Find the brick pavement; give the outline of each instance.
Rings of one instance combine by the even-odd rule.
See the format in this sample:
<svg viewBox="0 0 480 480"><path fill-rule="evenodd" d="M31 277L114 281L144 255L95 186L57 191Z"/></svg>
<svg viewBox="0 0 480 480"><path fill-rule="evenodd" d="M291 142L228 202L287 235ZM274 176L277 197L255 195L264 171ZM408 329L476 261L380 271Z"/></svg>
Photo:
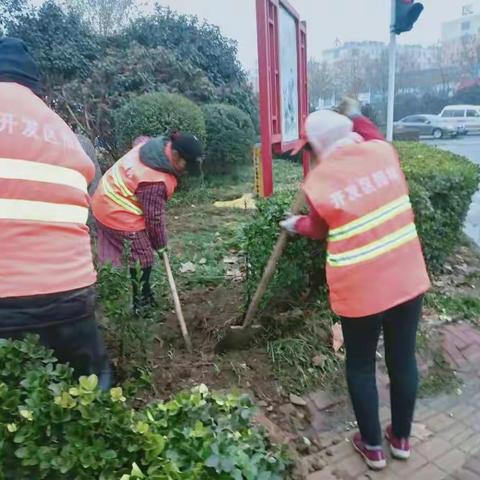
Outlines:
<svg viewBox="0 0 480 480"><path fill-rule="evenodd" d="M444 327L444 339L443 343L445 356L453 368L458 371L467 373L478 368L480 361L480 336L477 330L467 324L455 324Z"/></svg>
<svg viewBox="0 0 480 480"><path fill-rule="evenodd" d="M401 479L424 480L480 480L480 332L464 323L445 326L443 344L446 359L454 369L458 370L465 383L461 391L448 395L442 395L432 399L423 399L418 402L412 441L413 447L412 457L407 463L390 459L387 469L378 473L368 470L361 459L353 450L349 440L354 429L350 432L330 431L318 434L319 451L304 458L306 480L397 480ZM389 411L384 400L380 415L384 426L389 423ZM385 397L383 385L379 385L380 397ZM351 412L346 411L345 422L352 419Z"/></svg>

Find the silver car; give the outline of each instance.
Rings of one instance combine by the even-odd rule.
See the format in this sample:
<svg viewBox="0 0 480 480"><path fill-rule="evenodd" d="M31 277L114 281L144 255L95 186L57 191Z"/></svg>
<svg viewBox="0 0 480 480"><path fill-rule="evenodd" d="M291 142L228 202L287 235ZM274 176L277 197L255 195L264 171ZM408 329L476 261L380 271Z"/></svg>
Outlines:
<svg viewBox="0 0 480 480"><path fill-rule="evenodd" d="M437 139L448 137L456 137L459 133L459 126L455 123L442 118L436 115L410 115L394 123L394 133L397 134L416 133L421 136L432 136Z"/></svg>

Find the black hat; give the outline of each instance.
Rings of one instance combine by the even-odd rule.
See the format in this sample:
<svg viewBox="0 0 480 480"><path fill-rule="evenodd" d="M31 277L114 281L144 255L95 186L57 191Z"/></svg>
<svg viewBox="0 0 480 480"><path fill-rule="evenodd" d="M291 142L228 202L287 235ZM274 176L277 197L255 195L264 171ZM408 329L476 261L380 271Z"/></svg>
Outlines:
<svg viewBox="0 0 480 480"><path fill-rule="evenodd" d="M0 38L0 82L13 82L24 86L30 89L37 94L41 94L40 72L29 51L26 45L21 39L10 37Z"/></svg>
<svg viewBox="0 0 480 480"><path fill-rule="evenodd" d="M200 159L203 153L203 149L201 143L197 137L193 135L177 132L176 132L171 135L172 147L175 150L179 153L181 157L185 159L188 163L192 163Z"/></svg>

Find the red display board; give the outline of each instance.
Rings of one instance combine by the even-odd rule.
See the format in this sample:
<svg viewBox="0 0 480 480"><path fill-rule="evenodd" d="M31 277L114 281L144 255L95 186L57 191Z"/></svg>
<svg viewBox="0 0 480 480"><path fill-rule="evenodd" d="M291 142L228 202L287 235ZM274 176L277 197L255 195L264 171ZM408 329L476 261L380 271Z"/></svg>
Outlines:
<svg viewBox="0 0 480 480"><path fill-rule="evenodd" d="M257 15L259 72L261 161L263 188L261 193L268 198L273 192L273 170L272 165L273 153L285 153L291 149L300 136L301 128L308 113L307 52L307 34L306 23L301 21L298 13L287 0L256 0ZM309 164L309 156L303 155L304 173L308 172Z"/></svg>

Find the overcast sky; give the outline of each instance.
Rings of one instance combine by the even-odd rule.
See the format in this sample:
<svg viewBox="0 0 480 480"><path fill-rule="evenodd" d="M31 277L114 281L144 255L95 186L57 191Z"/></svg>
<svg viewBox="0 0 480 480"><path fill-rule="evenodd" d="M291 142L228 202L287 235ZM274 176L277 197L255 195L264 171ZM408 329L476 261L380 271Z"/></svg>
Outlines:
<svg viewBox="0 0 480 480"><path fill-rule="evenodd" d="M390 0L288 0L308 23L308 46L309 56L319 58L323 50L334 46L336 39L342 42L373 40L388 42L390 18ZM237 40L241 62L249 69L255 66L257 55L255 6L255 0L159 0L161 4L172 8L180 12L197 15L220 27L224 35ZM461 17L462 5L476 3L479 7L478 11L480 14L480 0L422 0L425 10L412 32L400 35L399 43L417 43L426 45L435 43L440 39L442 22ZM139 4L153 5L156 0L138 0ZM32 0L37 5L44 0Z"/></svg>
<svg viewBox="0 0 480 480"><path fill-rule="evenodd" d="M291 4L300 12L302 19L306 20L308 25L308 42L309 56L319 57L324 49L332 47L337 37L341 42L370 40L387 41L389 34L390 0L290 0ZM219 26L225 35L238 41L240 59L247 68L251 68L256 62L256 35L255 0L161 0L161 4L168 6L183 13L195 14ZM400 36L400 43L410 43L433 44L440 39L442 22L459 17L462 5L473 2L477 0L423 0L425 11L412 32Z"/></svg>

